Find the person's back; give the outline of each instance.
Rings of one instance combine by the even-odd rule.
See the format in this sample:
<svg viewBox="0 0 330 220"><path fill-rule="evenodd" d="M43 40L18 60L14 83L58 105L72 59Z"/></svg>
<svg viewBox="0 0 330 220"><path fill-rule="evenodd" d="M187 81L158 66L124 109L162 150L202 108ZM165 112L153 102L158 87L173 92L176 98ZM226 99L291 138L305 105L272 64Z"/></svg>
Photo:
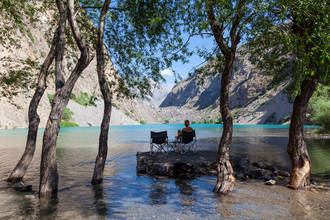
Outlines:
<svg viewBox="0 0 330 220"><path fill-rule="evenodd" d="M187 132L192 132L193 130L189 125L188 126L182 129L182 131Z"/></svg>
<svg viewBox="0 0 330 220"><path fill-rule="evenodd" d="M185 126L186 127L182 129L182 131L187 132L191 132L194 130L189 126L190 124L189 120L185 120L184 122Z"/></svg>
<svg viewBox="0 0 330 220"><path fill-rule="evenodd" d="M184 122L185 128L181 129L183 130L178 130L178 136L175 138L177 139L181 138L182 134L182 132L191 132L194 130L189 126L190 124L189 120L185 120Z"/></svg>

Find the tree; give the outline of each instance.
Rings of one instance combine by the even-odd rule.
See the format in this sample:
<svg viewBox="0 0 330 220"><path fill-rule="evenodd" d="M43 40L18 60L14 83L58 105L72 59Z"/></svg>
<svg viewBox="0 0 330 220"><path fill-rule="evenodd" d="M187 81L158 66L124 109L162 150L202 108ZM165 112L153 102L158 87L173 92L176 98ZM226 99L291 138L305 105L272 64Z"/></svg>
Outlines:
<svg viewBox="0 0 330 220"><path fill-rule="evenodd" d="M56 160L56 142L60 126L61 119L65 108L69 100L73 87L83 71L89 64L92 59L89 52L89 49L77 23L75 13L74 0L68 0L67 7L68 18L74 39L81 53L77 63L66 82L64 82L63 86L57 89L54 98L50 114L46 126L43 137L42 152L40 168L40 174L39 197L52 197L56 196L58 188L58 176ZM60 12L64 10L62 0L58 0L58 9Z"/></svg>
<svg viewBox="0 0 330 220"><path fill-rule="evenodd" d="M49 67L55 58L55 68L56 90L62 87L64 83L63 68L62 62L64 53L65 41L65 32L67 16L66 9L63 4L59 1L57 1L58 7L60 10L60 17L57 30L55 32L49 53L42 65L39 75L37 87L33 96L30 102L28 115L29 121L29 126L28 133L25 150L21 158L16 166L7 180L9 182L18 182L22 180L28 167L30 164L35 152L36 144L37 133L40 121L39 114L38 116L37 109L40 101L46 89L47 85L46 80L48 73Z"/></svg>
<svg viewBox="0 0 330 220"><path fill-rule="evenodd" d="M111 113L112 105L111 98L112 100L112 95L106 79L105 72L105 66L104 33L106 16L111 0L105 0L102 8L100 13L98 26L97 45L96 51L97 55L97 66L98 78L100 87L104 102L104 112L102 121L101 126L101 130L99 138L99 151L96 159L94 171L92 179L92 184L97 184L103 182L103 174L105 163L107 157L108 145L108 135Z"/></svg>
<svg viewBox="0 0 330 220"><path fill-rule="evenodd" d="M253 52L253 57L259 65L274 74L276 81L290 79L292 83L289 88L294 95L294 100L289 133L288 153L291 160L291 171L289 187L295 189L308 187L309 183L311 164L305 141L303 132L305 116L309 101L315 90L319 82L327 82L329 79L329 69L330 53L329 49L330 41L328 34L330 29L329 22L329 14L330 8L327 1L321 0L314 1L308 0L294 1L280 0L275 2L270 13L268 27L262 27L256 31L256 39L252 41L250 47Z"/></svg>
<svg viewBox="0 0 330 220"><path fill-rule="evenodd" d="M24 176L26 171L32 160L35 151L37 134L38 129L40 121L40 118L37 112L38 105L46 89L47 85L46 81L48 70L55 57L55 49L58 39L58 29L54 35L50 50L48 54L41 67L38 80L37 87L29 105L28 117L29 121L28 133L25 150L21 158L7 180L9 182L18 182L22 180Z"/></svg>
<svg viewBox="0 0 330 220"><path fill-rule="evenodd" d="M112 104L111 100L113 95L129 97L143 97L151 93L152 83L157 83L163 79L160 73L161 70L169 67L173 60L186 60L185 51L173 53L173 50L186 47L178 39L178 30L175 30L177 20L177 16L169 16L169 10L173 13L175 9L174 5L169 6L170 1L100 1L84 0L81 5L88 11L89 17L98 25L98 31L96 43L97 59L97 67L99 83L104 101L104 112L99 139L99 150L96 159L94 171L92 180L92 184L97 184L102 182L103 178L103 172L107 156L108 146L108 135ZM115 62L116 72L109 76L105 74L105 63L110 60ZM111 57L105 57L105 48L106 48ZM119 80L117 82L111 81L111 79Z"/></svg>
<svg viewBox="0 0 330 220"><path fill-rule="evenodd" d="M187 21L182 19L189 24L190 35L212 35L215 41L216 45L215 51L217 56L211 60L221 74L222 72L220 94L220 110L223 121L223 130L218 150L217 181L213 191L219 193L229 193L233 188L235 180L233 170L229 158L233 129L233 121L229 106L229 87L234 65L236 53L241 40L247 36L256 19L262 17L266 5L264 1L248 1L244 0L232 1L214 1L210 0L205 2L195 1L192 8L189 1L187 2L188 8L186 13Z"/></svg>

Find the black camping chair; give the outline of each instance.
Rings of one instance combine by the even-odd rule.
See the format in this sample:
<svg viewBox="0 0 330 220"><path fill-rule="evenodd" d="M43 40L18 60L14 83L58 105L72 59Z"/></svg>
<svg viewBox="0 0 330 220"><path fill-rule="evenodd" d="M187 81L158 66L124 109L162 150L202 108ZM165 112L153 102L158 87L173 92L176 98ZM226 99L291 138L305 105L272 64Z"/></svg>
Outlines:
<svg viewBox="0 0 330 220"><path fill-rule="evenodd" d="M166 148L168 145L168 138L167 131L157 132L155 132L151 131L150 140L150 154L152 154L157 151L167 153Z"/></svg>
<svg viewBox="0 0 330 220"><path fill-rule="evenodd" d="M182 134L181 141L180 145L181 153L184 153L188 151L195 151L196 135L195 130L191 131L193 132L187 132L183 131Z"/></svg>

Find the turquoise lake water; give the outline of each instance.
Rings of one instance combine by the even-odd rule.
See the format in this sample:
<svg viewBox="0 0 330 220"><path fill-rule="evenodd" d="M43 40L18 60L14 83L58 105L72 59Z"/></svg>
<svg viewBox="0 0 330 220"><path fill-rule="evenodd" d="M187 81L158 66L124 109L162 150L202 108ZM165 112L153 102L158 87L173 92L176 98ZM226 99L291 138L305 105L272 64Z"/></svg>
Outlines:
<svg viewBox="0 0 330 220"><path fill-rule="evenodd" d="M236 183L235 189L231 195L224 197L220 197L210 192L215 183L215 177L201 177L190 181L152 178L145 176L137 176L135 168L136 164L135 155L137 151L148 151L149 145L150 131L160 131L167 130L170 140L176 136L177 130L182 128L183 124L161 124L157 125L121 126L111 126L109 137L109 153L106 166L104 183L96 188L91 186L90 182L97 152L99 127L61 128L57 144L57 158L59 177L59 194L56 203L47 203L41 202L32 195L16 192L7 186L6 179L23 152L28 129L0 130L0 219L115 219L248 219L293 219L298 218L312 219L319 216L329 216L330 207L323 205L330 203L330 195L324 192L321 196L309 192L297 193L280 186L269 187L260 182L252 183ZM290 165L286 151L288 139L288 126L276 125L236 125L234 129L234 134L231 154L246 157L251 161L271 163L289 169ZM330 181L330 140L314 139L306 139L312 162L312 176L315 180L327 183ZM201 125L193 124L192 126L196 131L198 143L198 149L210 149L216 151L221 133L221 125ZM25 178L26 183L32 184L33 190L37 191L39 178L40 149L43 129L39 129L37 145L37 151ZM316 128L307 126L305 130L311 130ZM288 206L287 200L291 201Z"/></svg>

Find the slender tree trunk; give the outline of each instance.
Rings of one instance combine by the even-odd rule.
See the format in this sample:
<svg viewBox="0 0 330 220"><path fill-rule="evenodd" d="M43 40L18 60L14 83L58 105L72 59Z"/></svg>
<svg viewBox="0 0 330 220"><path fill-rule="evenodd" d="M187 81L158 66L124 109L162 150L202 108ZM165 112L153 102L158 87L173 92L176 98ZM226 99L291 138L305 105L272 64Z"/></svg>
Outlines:
<svg viewBox="0 0 330 220"><path fill-rule="evenodd" d="M100 184L103 180L103 176L104 168L107 156L108 148L108 135L111 113L112 106L111 99L111 93L105 77L105 69L104 46L104 33L105 19L107 11L108 11L111 0L105 0L99 19L99 25L97 43L97 69L100 88L103 96L104 102L104 113L102 121L100 130L99 143L99 150L96 159L94 171L92 179L92 184Z"/></svg>
<svg viewBox="0 0 330 220"><path fill-rule="evenodd" d="M229 159L231 142L232 140L233 125L233 121L229 107L229 90L230 80L232 75L234 62L235 58L235 54L231 53L230 55L225 57L225 67L222 76L221 80L220 99L220 108L221 114L223 121L223 131L220 142L218 150L217 180L217 182L213 190L213 192L225 194L231 192L234 186L235 179L233 169Z"/></svg>
<svg viewBox="0 0 330 220"><path fill-rule="evenodd" d="M47 73L50 66L54 59L55 55L55 50L56 44L58 40L58 29L54 35L50 50L48 54L41 67L41 71L40 71L36 90L30 102L28 114L29 123L27 140L25 150L21 158L7 180L9 182L17 182L22 181L26 171L31 162L35 152L37 135L40 119L37 110L40 101L47 87L46 83Z"/></svg>
<svg viewBox="0 0 330 220"><path fill-rule="evenodd" d="M67 9L65 5L62 0L56 0L57 7L59 11L60 18L58 32L58 40L56 48L55 63L55 81L56 90L57 90L63 87L65 82L63 71L63 60L65 48L66 33L65 33L67 17Z"/></svg>
<svg viewBox="0 0 330 220"><path fill-rule="evenodd" d="M60 126L61 119L65 108L68 102L73 88L76 82L80 76L82 72L89 64L91 60L88 47L84 39L81 34L74 15L74 0L68 0L68 15L69 21L74 38L80 50L81 54L77 64L68 79L63 86L64 87L58 89L55 94L52 107L47 123L44 134L43 140L41 161L40 168L40 176L39 197L55 197L57 193L58 187L58 176L56 160L56 143Z"/></svg>
<svg viewBox="0 0 330 220"><path fill-rule="evenodd" d="M295 189L302 188L309 186L309 179L310 175L311 163L306 144L304 140L303 128L305 116L308 105L309 100L315 90L318 83L317 77L311 77L313 78L306 79L302 82L300 94L295 97L293 108L289 132L289 141L287 149L291 161L292 171L291 169L290 182L288 187Z"/></svg>

